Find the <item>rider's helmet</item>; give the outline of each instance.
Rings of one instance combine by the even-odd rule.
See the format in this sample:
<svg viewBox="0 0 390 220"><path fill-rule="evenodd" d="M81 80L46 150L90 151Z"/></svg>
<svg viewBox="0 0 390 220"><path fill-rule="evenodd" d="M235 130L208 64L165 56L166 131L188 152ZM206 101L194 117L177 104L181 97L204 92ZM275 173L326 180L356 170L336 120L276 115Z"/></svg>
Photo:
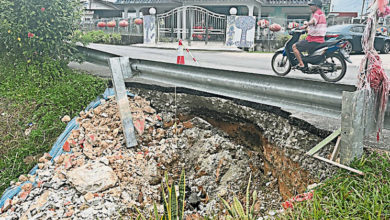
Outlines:
<svg viewBox="0 0 390 220"><path fill-rule="evenodd" d="M313 5L318 7L321 8L322 8L322 1L320 0L313 0L309 2L308 5L311 6Z"/></svg>

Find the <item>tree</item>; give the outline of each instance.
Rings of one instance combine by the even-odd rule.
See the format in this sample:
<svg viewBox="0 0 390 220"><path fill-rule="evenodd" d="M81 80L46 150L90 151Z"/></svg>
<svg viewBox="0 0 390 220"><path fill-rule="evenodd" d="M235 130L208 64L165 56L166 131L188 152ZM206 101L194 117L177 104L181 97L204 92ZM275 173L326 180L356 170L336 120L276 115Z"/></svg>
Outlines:
<svg viewBox="0 0 390 220"><path fill-rule="evenodd" d="M78 59L78 57L73 36L80 22L81 10L81 6L79 0L0 0L0 54L2 59L14 62L22 62L43 61L49 59L67 62Z"/></svg>

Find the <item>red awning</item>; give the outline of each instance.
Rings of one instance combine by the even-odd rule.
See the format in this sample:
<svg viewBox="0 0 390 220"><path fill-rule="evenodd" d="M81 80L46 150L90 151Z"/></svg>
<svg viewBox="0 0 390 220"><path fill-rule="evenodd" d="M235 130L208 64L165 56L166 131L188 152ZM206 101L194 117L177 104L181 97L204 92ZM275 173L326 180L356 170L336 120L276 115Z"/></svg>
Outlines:
<svg viewBox="0 0 390 220"><path fill-rule="evenodd" d="M358 15L358 13L356 12L332 12L328 14L331 15L338 17L357 17Z"/></svg>

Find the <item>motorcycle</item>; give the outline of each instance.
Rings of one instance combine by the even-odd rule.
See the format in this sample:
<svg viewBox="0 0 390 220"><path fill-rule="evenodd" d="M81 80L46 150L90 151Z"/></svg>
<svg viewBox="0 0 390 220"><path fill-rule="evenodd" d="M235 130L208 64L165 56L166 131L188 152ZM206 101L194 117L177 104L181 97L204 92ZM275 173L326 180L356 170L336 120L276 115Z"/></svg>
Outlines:
<svg viewBox="0 0 390 220"><path fill-rule="evenodd" d="M320 74L325 81L332 82L336 82L342 79L345 75L347 68L346 62L352 63L344 49L348 42L344 40L340 40L322 43L307 55L305 56L302 55L302 59L305 65L305 68L298 68L299 63L294 54L292 47L300 38L300 36L306 32L305 30L294 29L288 34L292 35L291 39L286 42L285 47L277 50L273 56L271 63L273 71L280 76L285 76L293 69L297 69L306 74Z"/></svg>

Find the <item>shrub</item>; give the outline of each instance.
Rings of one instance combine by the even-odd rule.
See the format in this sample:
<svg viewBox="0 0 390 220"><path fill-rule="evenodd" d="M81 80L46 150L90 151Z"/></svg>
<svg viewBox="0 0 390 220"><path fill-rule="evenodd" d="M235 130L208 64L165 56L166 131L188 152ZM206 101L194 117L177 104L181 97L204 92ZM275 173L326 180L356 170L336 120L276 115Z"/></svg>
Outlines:
<svg viewBox="0 0 390 220"><path fill-rule="evenodd" d="M60 60L67 62L78 59L75 43L73 36L74 31L78 29L78 24L80 20L81 9L79 0L1 0L0 9L0 53L2 58L14 62L25 62L29 63L34 60L45 60L49 59Z"/></svg>
<svg viewBox="0 0 390 220"><path fill-rule="evenodd" d="M230 216L226 216L226 219L230 220L231 219L249 220L253 220L256 219L256 215L254 212L254 207L257 200L257 191L255 190L252 194L252 204L250 207L250 189L251 177L250 175L246 192L246 202L244 205L239 201L237 197L233 197L233 201L231 205L225 200L222 197L221 199L224 206L227 210Z"/></svg>
<svg viewBox="0 0 390 220"><path fill-rule="evenodd" d="M281 35L277 36L277 41L281 41L280 42L281 45L285 45L286 42L290 39L291 39L292 36L290 35Z"/></svg>
<svg viewBox="0 0 390 220"><path fill-rule="evenodd" d="M85 45L91 43L97 43L114 44L118 44L121 42L122 38L121 34L117 33L105 33L105 32L101 30L96 30L98 31L91 31L84 33L80 31L78 31L76 32L78 41L79 41Z"/></svg>
<svg viewBox="0 0 390 220"><path fill-rule="evenodd" d="M178 189L179 187L179 194L176 193L176 189L175 184L169 185L169 181L167 172L165 172L165 185L162 180L161 186L163 202L164 202L164 214L161 216L159 216L157 209L156 203L154 203L154 211L152 215L154 217L148 218L151 220L183 220L185 216L184 217L185 199L185 172L183 169L181 173ZM135 208L139 214L136 219L146 220L145 216L135 207Z"/></svg>

